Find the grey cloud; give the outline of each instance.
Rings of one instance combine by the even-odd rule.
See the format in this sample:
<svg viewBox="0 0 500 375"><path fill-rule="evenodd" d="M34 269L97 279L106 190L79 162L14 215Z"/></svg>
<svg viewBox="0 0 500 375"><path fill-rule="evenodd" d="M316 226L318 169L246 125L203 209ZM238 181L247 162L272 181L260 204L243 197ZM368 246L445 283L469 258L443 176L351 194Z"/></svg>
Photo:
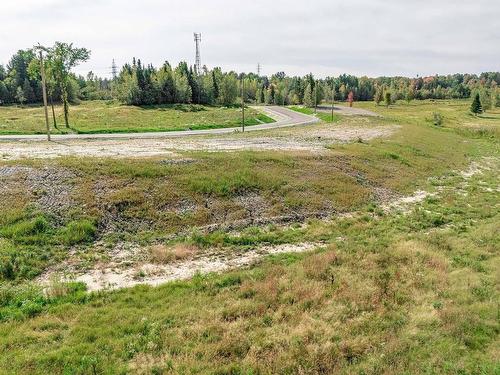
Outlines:
<svg viewBox="0 0 500 375"><path fill-rule="evenodd" d="M26 48L38 42L49 44L56 40L73 41L92 50L92 60L78 68L81 73L92 70L100 74L109 74L109 67L114 57L120 65L135 56L158 65L167 60L175 63L181 60L192 62L194 58L193 31L202 31L202 61L209 66L221 66L226 69L243 70L255 69L257 62L262 62L265 73L271 74L278 70L285 70L289 75L313 72L322 76L343 73L378 75L424 75L437 73L474 72L499 69L500 51L497 45L500 38L498 23L500 16L500 2L496 0L405 0L300 0L256 0L251 2L230 0L192 1L168 0L145 0L141 1L27 0L27 4L21 8L21 3L8 0L7 5L0 5L0 62L6 63L11 55L19 48Z"/></svg>

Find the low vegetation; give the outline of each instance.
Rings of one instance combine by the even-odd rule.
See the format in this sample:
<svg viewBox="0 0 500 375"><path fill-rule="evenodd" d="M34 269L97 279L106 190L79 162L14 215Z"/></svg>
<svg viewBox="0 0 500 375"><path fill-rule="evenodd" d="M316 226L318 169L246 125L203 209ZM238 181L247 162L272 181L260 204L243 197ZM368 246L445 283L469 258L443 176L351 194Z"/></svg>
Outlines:
<svg viewBox="0 0 500 375"><path fill-rule="evenodd" d="M126 106L112 101L86 101L71 107L71 128L67 129L62 125L56 129L51 125L53 133L112 133L145 132L210 129L241 126L241 110L236 107L214 107L188 104L141 107ZM0 134L40 134L45 132L43 107L38 106L29 106L22 108L15 106L0 106ZM246 126L274 122L271 118L248 107L245 122ZM64 117L64 112L62 106L56 106L55 110L57 121L60 125Z"/></svg>
<svg viewBox="0 0 500 375"><path fill-rule="evenodd" d="M288 108L297 112L303 113L309 115L313 115L325 122L337 122L341 119L338 115L334 114L330 114L322 112L315 112L314 109L306 107L294 106L293 106L288 107Z"/></svg>
<svg viewBox="0 0 500 375"><path fill-rule="evenodd" d="M500 113L492 111L476 116L469 113L470 101L425 101L378 106L374 103L353 103L384 115L372 118L340 117L335 124L317 124L315 130L352 126L397 126L391 137L348 143L326 143L323 152L278 152L184 153L179 160L67 158L0 162L1 205L0 214L0 368L12 373L197 373L228 374L291 373L498 373L498 279L499 255L498 216L498 134ZM80 262L84 268L105 260L106 251L123 242L133 242L144 249L144 255L157 264L174 264L210 251L243 253L258 246L309 242L317 244L316 251L268 256L252 267L219 274L199 274L190 280L173 282L157 287L139 286L130 289L85 293L85 285L51 280L45 292L35 279L59 262ZM42 170L59 171L59 193L34 187L22 176L43 176ZM412 196L417 189L426 192L421 201L398 201L401 196ZM268 137L291 136L301 128L268 132ZM442 126L435 126L435 112L442 115Z"/></svg>
<svg viewBox="0 0 500 375"><path fill-rule="evenodd" d="M150 250L151 254L151 258L152 262L162 264L171 263L180 260L186 259L194 256L197 252L197 248L193 245L182 243L177 243L172 246L166 246L162 244L157 244L152 246Z"/></svg>

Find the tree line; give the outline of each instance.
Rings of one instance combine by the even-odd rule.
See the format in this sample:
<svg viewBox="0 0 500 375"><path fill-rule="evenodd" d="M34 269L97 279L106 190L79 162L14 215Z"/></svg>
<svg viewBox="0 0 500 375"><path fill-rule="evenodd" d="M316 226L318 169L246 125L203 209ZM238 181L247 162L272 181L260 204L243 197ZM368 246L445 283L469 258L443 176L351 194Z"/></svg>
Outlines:
<svg viewBox="0 0 500 375"><path fill-rule="evenodd" d="M220 68L209 69L205 66L199 71L182 61L175 67L166 62L158 68L134 58L120 69L119 74L111 79L101 78L90 72L84 77L71 73L71 68L89 57L90 51L83 48L76 48L69 44L57 42L53 47L46 48L49 101L66 103L81 100L118 100L125 104L141 106L164 104L186 103L230 106L242 97L246 103L285 105L301 104L312 107L324 101L343 101L349 98L356 101L374 100L378 104L402 100L471 98L479 94L483 109L500 106L500 72L488 72L479 74L459 74L412 78L402 77L358 77L345 74L335 77L317 79L312 75L288 77L283 71L268 77L250 73L223 72ZM18 50L5 67L0 64L0 104L21 104L41 102L41 88L40 75L36 68L39 64L36 49Z"/></svg>
<svg viewBox="0 0 500 375"><path fill-rule="evenodd" d="M90 51L84 48L78 48L69 43L56 42L52 47L46 47L38 45L31 49L18 51L9 62L6 69L0 64L0 104L6 104L17 103L23 105L27 103L38 103L42 101L42 69L45 74L46 80L46 90L52 107L54 126L57 127L53 106L55 101L63 103L65 124L69 128L69 103L77 101L81 96L80 88L71 69L80 63L87 60L90 56Z"/></svg>

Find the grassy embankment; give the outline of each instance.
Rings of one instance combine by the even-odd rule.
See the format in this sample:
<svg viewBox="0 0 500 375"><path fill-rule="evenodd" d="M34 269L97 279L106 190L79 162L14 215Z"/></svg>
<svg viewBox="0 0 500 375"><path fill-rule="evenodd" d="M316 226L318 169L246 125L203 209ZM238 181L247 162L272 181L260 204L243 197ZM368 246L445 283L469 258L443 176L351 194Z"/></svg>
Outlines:
<svg viewBox="0 0 500 375"><path fill-rule="evenodd" d="M117 373L121 372L250 374L263 373L496 373L499 347L498 292L499 243L498 222L498 121L467 115L467 102L421 103L384 108L366 107L384 113L384 118L365 119L363 126L399 124L402 128L389 138L346 144L331 144L328 154L253 152L222 154L191 153L196 162L180 165L164 163L157 159L115 160L68 159L3 163L64 168L75 172L75 208L62 219L45 212L33 212L32 197L21 188L8 191L2 211L2 266L13 261L15 284L3 278L0 296L0 367L6 373ZM110 240L139 238L146 243L186 228L245 217L245 209L236 200L251 193L268 202L262 216L323 209L325 201L337 211L358 211L355 216L330 221L310 220L303 226L246 228L240 236L228 232L194 233L171 241L185 241L198 246L242 249L262 243L324 242L315 253L268 257L257 266L220 275L198 276L191 281L171 283L157 288L145 287L88 295L80 285L58 286L50 297L44 297L38 288L19 283L35 275L56 259L63 259L75 243L85 249L102 234L100 224L110 211L137 225L125 226L117 233L106 233ZM385 214L373 198L373 187L404 193L420 189L436 193L406 214ZM198 203L194 212L174 213L169 208L182 198ZM109 181L103 203L91 205L97 181ZM466 170L472 160L483 166L482 173L465 178L458 170ZM432 111L445 112L443 127L432 126ZM337 127L357 123L357 118L342 118Z"/></svg>
<svg viewBox="0 0 500 375"><path fill-rule="evenodd" d="M107 133L148 132L211 129L215 128L238 127L241 123L241 110L237 108L214 107L195 105L169 105L145 107L137 107L121 105L115 102L97 101L84 101L77 105L70 106L70 129L65 128L62 106L56 106L56 116L58 128L54 130L51 117L50 122L53 133ZM45 132L45 127L43 107L37 106L29 106L22 108L15 106L0 106L0 134L41 134ZM247 116L245 122L247 126L273 122L272 118L248 108L246 112Z"/></svg>
<svg viewBox="0 0 500 375"><path fill-rule="evenodd" d="M313 108L304 107L300 106L289 106L288 108L294 111L309 115L313 115L317 117L323 121L328 123L333 122L337 122L340 120L340 116L336 114L332 115L328 113L320 112L315 112Z"/></svg>

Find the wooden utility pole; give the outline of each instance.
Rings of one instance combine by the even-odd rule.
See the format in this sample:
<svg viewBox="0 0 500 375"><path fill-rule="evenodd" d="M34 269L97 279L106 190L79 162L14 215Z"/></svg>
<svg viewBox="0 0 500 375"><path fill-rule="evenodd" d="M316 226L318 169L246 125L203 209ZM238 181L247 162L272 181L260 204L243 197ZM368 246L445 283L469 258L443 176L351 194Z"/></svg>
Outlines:
<svg viewBox="0 0 500 375"><path fill-rule="evenodd" d="M315 108L314 113L317 113L317 98L318 94L317 89L317 83L319 82L315 81L314 84L315 82L313 93L314 91L314 106Z"/></svg>
<svg viewBox="0 0 500 375"><path fill-rule="evenodd" d="M245 107L244 100L244 77L242 74L242 83L241 98L242 116L242 132L246 131L245 130L245 110L244 105Z"/></svg>
<svg viewBox="0 0 500 375"><path fill-rule="evenodd" d="M51 140L49 122L48 113L47 98L46 85L45 70L42 51L40 49L39 54L41 67L42 89L43 98L44 106L45 117L47 136L47 140L49 141Z"/></svg>
<svg viewBox="0 0 500 375"><path fill-rule="evenodd" d="M332 94L331 109L332 123L334 119L334 102L335 90L335 86L333 80L332 81Z"/></svg>

